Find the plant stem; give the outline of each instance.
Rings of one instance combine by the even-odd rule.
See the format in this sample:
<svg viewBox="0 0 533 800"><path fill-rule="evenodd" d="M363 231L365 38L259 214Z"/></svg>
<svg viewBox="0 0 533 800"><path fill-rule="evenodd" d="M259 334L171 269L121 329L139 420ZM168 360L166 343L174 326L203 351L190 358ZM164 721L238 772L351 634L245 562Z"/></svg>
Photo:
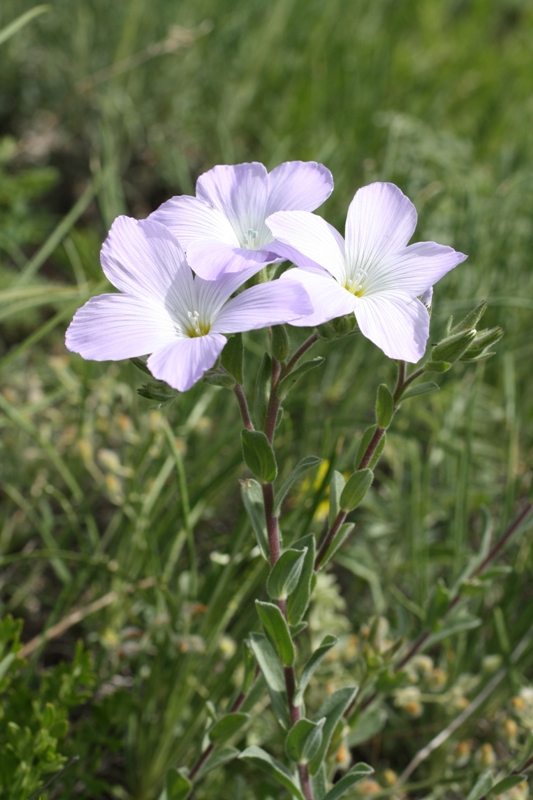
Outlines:
<svg viewBox="0 0 533 800"><path fill-rule="evenodd" d="M282 368L281 377L288 375L297 364L304 354L317 342L319 338L318 334L315 331L295 352L286 365Z"/></svg>
<svg viewBox="0 0 533 800"><path fill-rule="evenodd" d="M338 514L329 530L327 531L315 560L314 568L316 572L319 568L335 536L343 524L347 516L347 511L339 510Z"/></svg>
<svg viewBox="0 0 533 800"><path fill-rule="evenodd" d="M248 408L248 404L241 385L236 382L233 387L233 390L237 398L243 423L246 429L253 431L254 427Z"/></svg>

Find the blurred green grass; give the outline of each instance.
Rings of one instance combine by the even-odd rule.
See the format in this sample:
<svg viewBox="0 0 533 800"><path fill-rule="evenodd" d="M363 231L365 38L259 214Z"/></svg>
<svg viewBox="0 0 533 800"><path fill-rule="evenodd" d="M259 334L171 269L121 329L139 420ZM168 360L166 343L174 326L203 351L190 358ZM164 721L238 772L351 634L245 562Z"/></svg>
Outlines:
<svg viewBox="0 0 533 800"><path fill-rule="evenodd" d="M450 312L458 316L483 297L489 300L488 324L501 324L507 332L494 360L445 376L441 393L407 401L394 424L372 497L362 508L357 538L344 552L335 574L346 603L339 628L357 635L371 613L385 615L397 634L417 635L417 615L438 575L452 582L480 543L485 506L497 536L514 515L518 500L530 491L533 404L531 320L533 231L532 66L533 4L530 0L425 0L412 4L381 0L318 0L147 2L60 1L2 45L0 180L0 339L2 458L2 608L24 618L26 640L112 590L119 599L34 654L30 667L35 673L72 653L75 636L83 637L93 653L103 694L121 699L87 710L125 739L113 752L95 735L100 770L118 797L155 798L168 766L192 762L201 740L207 698L220 703L232 693L241 658L236 646L255 621L251 602L264 575L239 506L237 478L244 474L236 442L240 426L233 398L223 391L198 385L168 409L153 411L134 391L143 378L131 365L90 364L65 351L62 334L76 307L103 288L97 253L110 223L120 212L142 217L172 194L193 192L196 176L216 163L259 160L271 167L286 159L322 160L333 172L336 190L321 212L340 227L349 201L359 186L375 179L395 181L411 197L421 215L416 237L447 243L468 254L470 259L445 278L435 290L432 341L438 340ZM370 420L375 386L394 372L381 353L359 337L330 347L322 375L309 374L288 401L278 439L288 468L312 452L346 469L359 434ZM515 542L504 557L514 571L472 604L484 620L483 627L444 643L435 658L453 678L479 671L485 655L503 652L492 612L500 608L513 646L530 627L532 553L526 536ZM395 745L395 734L409 723L391 708L379 766L400 769L425 740L422 734ZM234 765L227 770L226 797L268 797L269 787ZM306 533L316 507L310 482L289 503L287 529ZM526 680L531 654L492 701L495 709ZM33 5L26 1L3 0L0 29ZM448 709L429 705L424 722L444 726ZM260 334L246 338L254 364L263 341ZM178 482L181 457L187 478L187 498ZM215 777L198 799L222 791ZM276 737L268 722L258 722L259 736ZM474 726L467 734L480 744L488 735ZM169 448L170 429L178 450Z"/></svg>

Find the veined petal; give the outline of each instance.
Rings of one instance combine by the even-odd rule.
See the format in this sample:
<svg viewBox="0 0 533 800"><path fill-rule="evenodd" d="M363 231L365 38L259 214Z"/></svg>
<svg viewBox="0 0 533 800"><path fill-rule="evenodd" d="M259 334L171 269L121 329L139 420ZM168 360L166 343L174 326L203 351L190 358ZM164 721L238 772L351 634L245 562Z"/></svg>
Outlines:
<svg viewBox="0 0 533 800"><path fill-rule="evenodd" d="M276 239L285 244L290 245L293 249L295 263L299 265L297 257L298 252L302 254L307 261L301 265L306 266L309 260L327 270L339 283L344 284L346 279L346 275L344 255L344 241L338 232L322 218L307 211L280 211L268 217L267 224Z"/></svg>
<svg viewBox="0 0 533 800"><path fill-rule="evenodd" d="M223 212L230 222L242 248L251 231L256 234L255 244L262 243L267 232L264 226L267 198L267 170L261 163L253 162L234 165L218 165L199 177L196 186L197 197Z"/></svg>
<svg viewBox="0 0 533 800"><path fill-rule="evenodd" d="M214 239L234 247L239 247L239 240L229 220L222 211L209 205L201 200L190 196L180 196L172 198L164 203L147 218L153 220L166 226L178 240L186 252L194 240L206 238Z"/></svg>
<svg viewBox="0 0 533 800"><path fill-rule="evenodd" d="M101 250L101 263L106 277L117 288L126 293L141 297L151 297L157 301L162 302L170 287L185 264L185 258L182 248L169 230L159 223L148 220L139 221L125 216L119 216L114 222Z"/></svg>
<svg viewBox="0 0 533 800"><path fill-rule="evenodd" d="M374 267L365 282L365 293L371 294L375 292L400 290L413 296L421 295L425 292L449 271L467 258L467 256L447 246L437 244L433 242L421 242L409 246L388 257Z"/></svg>
<svg viewBox="0 0 533 800"><path fill-rule="evenodd" d="M188 247L187 258L189 263L198 276L206 280L215 280L225 273L237 273L245 271L254 266L256 272L276 258L267 252L260 250L247 250L233 246L211 239L203 239L192 242Z"/></svg>
<svg viewBox="0 0 533 800"><path fill-rule="evenodd" d="M301 327L313 327L338 317L354 312L357 302L357 298L345 289L332 277L324 271L320 274L301 269L290 269L280 277L280 282L296 281L304 288L308 295L314 310L308 315L290 321L291 325Z"/></svg>
<svg viewBox="0 0 533 800"><path fill-rule="evenodd" d="M377 182L361 188L357 191L349 207L346 225L346 262L350 277L363 270L370 278L376 266L400 249L406 246L416 227L417 217L414 205L394 184Z"/></svg>
<svg viewBox="0 0 533 800"><path fill-rule="evenodd" d="M305 256L293 247L280 241L275 241L268 245L269 250L274 254L278 255L280 261L290 261L302 269L318 272L323 275L326 271L319 264Z"/></svg>
<svg viewBox="0 0 533 800"><path fill-rule="evenodd" d="M312 311L312 307L305 289L299 282L281 281L277 280L271 282L257 285L246 290L228 302L221 311L213 325L211 330L223 333L234 333L252 330L272 325L282 324Z"/></svg>
<svg viewBox="0 0 533 800"><path fill-rule="evenodd" d="M204 336L182 339L155 351L147 361L147 365L154 377L164 381L174 388L180 391L187 391L203 376L204 372L214 365L227 340L223 335L210 333Z"/></svg>
<svg viewBox="0 0 533 800"><path fill-rule="evenodd" d="M382 293L359 298L355 312L357 322L362 333L382 350L388 357L414 363L418 362L424 354L429 333L429 315L424 305L417 299L403 293Z"/></svg>
<svg viewBox="0 0 533 800"><path fill-rule="evenodd" d="M148 354L176 340L179 335L170 317L163 306L158 306L148 300L125 294L104 294L90 299L86 304L77 311L66 333L66 346L72 351L78 353L85 358L98 361L111 360L119 360Z"/></svg>
<svg viewBox="0 0 533 800"><path fill-rule="evenodd" d="M333 190L333 178L330 171L323 165L316 162L291 161L280 164L268 174L268 196L266 216L282 210L296 210L313 211L321 205L330 195Z"/></svg>

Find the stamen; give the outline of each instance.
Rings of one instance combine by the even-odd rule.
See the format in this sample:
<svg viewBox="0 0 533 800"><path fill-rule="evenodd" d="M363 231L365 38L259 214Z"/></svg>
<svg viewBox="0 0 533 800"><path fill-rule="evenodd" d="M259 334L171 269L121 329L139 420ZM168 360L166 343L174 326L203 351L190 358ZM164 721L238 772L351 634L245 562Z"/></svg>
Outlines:
<svg viewBox="0 0 533 800"><path fill-rule="evenodd" d="M345 288L350 292L355 295L359 296L362 294L364 281L365 281L367 277L367 273L364 269L359 269L352 278L348 278L346 282Z"/></svg>
<svg viewBox="0 0 533 800"><path fill-rule="evenodd" d="M255 247L255 241L258 236L258 231L249 228L247 233L244 237L244 244L246 247L253 248Z"/></svg>
<svg viewBox="0 0 533 800"><path fill-rule="evenodd" d="M202 333L199 322L199 312L196 311L192 312L188 311L188 316L191 323L193 329L198 336L202 335Z"/></svg>

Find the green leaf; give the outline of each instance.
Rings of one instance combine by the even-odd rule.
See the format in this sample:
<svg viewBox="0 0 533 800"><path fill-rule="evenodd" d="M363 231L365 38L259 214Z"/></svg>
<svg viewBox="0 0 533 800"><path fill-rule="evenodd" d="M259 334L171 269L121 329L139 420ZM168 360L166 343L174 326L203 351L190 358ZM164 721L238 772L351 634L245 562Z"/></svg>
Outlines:
<svg viewBox="0 0 533 800"><path fill-rule="evenodd" d="M367 468L353 473L348 480L342 492L339 505L341 509L348 512L353 510L361 503L372 484L374 475L371 469Z"/></svg>
<svg viewBox="0 0 533 800"><path fill-rule="evenodd" d="M355 523L344 523L337 532L330 544L321 562L320 567L321 571L325 567L334 556L351 533L355 527Z"/></svg>
<svg viewBox="0 0 533 800"><path fill-rule="evenodd" d="M262 360L257 376L255 384L254 399L254 418L257 428L261 429L265 426L266 415L270 394L271 383L272 363L269 355L265 353Z"/></svg>
<svg viewBox="0 0 533 800"><path fill-rule="evenodd" d="M318 648L312 653L303 670L300 678L298 690L295 696L294 701L296 705L301 704L304 692L313 674L320 663L325 656L338 641L335 636L328 634L323 639Z"/></svg>
<svg viewBox="0 0 533 800"><path fill-rule="evenodd" d="M285 666L290 666L294 663L295 651L287 622L280 609L277 605L256 600L256 607L265 631L278 649L282 664Z"/></svg>
<svg viewBox="0 0 533 800"><path fill-rule="evenodd" d="M465 614L465 615L451 620L444 625L441 629L434 632L426 642L426 648L433 646L436 643L458 633L477 628L481 624L481 620L479 618Z"/></svg>
<svg viewBox="0 0 533 800"><path fill-rule="evenodd" d="M261 485L253 479L249 479L244 481L240 481L241 487L241 497L249 518L259 546L262 556L269 562L269 547L263 496Z"/></svg>
<svg viewBox="0 0 533 800"><path fill-rule="evenodd" d="M334 470L330 483L329 494L329 500L328 523L331 528L337 516L340 509L340 498L346 484L346 480L340 471Z"/></svg>
<svg viewBox="0 0 533 800"><path fill-rule="evenodd" d="M370 766L364 763L359 763L352 767L344 777L339 780L327 794L323 800L337 800L345 794L352 787L362 779L373 773L374 769Z"/></svg>
<svg viewBox="0 0 533 800"><path fill-rule="evenodd" d="M316 358L306 361L297 366L290 374L283 378L278 387L277 396L283 400L300 379L302 377L311 370L321 365L326 360L322 357L316 357Z"/></svg>
<svg viewBox="0 0 533 800"><path fill-rule="evenodd" d="M166 791L166 800L186 800L192 788L193 784L183 773L183 771L171 768L166 773L165 787Z"/></svg>
<svg viewBox="0 0 533 800"><path fill-rule="evenodd" d="M302 459L297 465L283 484L276 496L274 508L274 513L276 516L279 512L284 499L294 483L307 471L319 465L323 459L313 456L309 456Z"/></svg>
<svg viewBox="0 0 533 800"><path fill-rule="evenodd" d="M458 323L453 327L451 327L452 319L451 317L448 328L448 334L455 334L475 328L486 310L487 306L486 301L482 301Z"/></svg>
<svg viewBox="0 0 533 800"><path fill-rule="evenodd" d="M293 592L297 585L300 577L307 549L301 550L289 549L283 552L271 571L267 581L267 591L270 597L275 600L281 599L285 599Z"/></svg>
<svg viewBox="0 0 533 800"><path fill-rule="evenodd" d="M433 347L431 355L431 359L437 362L442 361L454 364L469 348L476 336L476 330L468 330L456 333L447 337Z"/></svg>
<svg viewBox="0 0 533 800"><path fill-rule="evenodd" d="M221 365L234 377L238 384L242 385L244 381L244 349L242 335L241 333L237 333L229 338L221 353Z"/></svg>
<svg viewBox="0 0 533 800"><path fill-rule="evenodd" d="M503 779L497 783L489 790L490 794L501 794L513 788L528 779L526 775L520 774L522 775L511 775Z"/></svg>
<svg viewBox="0 0 533 800"><path fill-rule="evenodd" d="M425 372L435 372L442 373L447 371L451 368L452 364L450 362L442 361L435 361L431 359L425 363L423 368Z"/></svg>
<svg viewBox="0 0 533 800"><path fill-rule="evenodd" d="M49 5L40 5L32 8L16 18L6 26L0 30L0 45L2 44L15 34L35 17L52 9Z"/></svg>
<svg viewBox="0 0 533 800"><path fill-rule="evenodd" d="M231 712L219 719L208 732L211 742L218 745L224 744L236 734L241 728L247 724L250 719L250 714L239 712Z"/></svg>
<svg viewBox="0 0 533 800"><path fill-rule="evenodd" d="M434 626L439 622L448 610L451 600L449 591L441 578L439 578L434 589L431 594L425 620L429 628L433 630Z"/></svg>
<svg viewBox="0 0 533 800"><path fill-rule="evenodd" d="M481 800L491 789L493 785L493 778L489 772L484 772L479 778L465 800Z"/></svg>
<svg viewBox="0 0 533 800"><path fill-rule="evenodd" d="M406 399L416 396L440 390L440 387L434 382L428 381L410 387L402 394L401 398L402 402Z"/></svg>
<svg viewBox="0 0 533 800"><path fill-rule="evenodd" d="M309 534L293 544L293 549L301 549L308 548L304 557L302 569L298 583L295 589L289 597L287 601L287 616L289 624L294 625L300 622L308 607L311 593L311 584L314 574L315 550L315 539L313 534Z"/></svg>
<svg viewBox="0 0 533 800"><path fill-rule="evenodd" d="M273 449L266 435L260 431L251 431L245 428L241 432L242 445L244 461L257 479L264 483L272 482L276 478L277 472L277 465Z"/></svg>
<svg viewBox="0 0 533 800"><path fill-rule="evenodd" d="M376 422L378 426L385 429L388 428L391 422L394 411L394 401L393 396L388 386L383 383L378 388L376 402Z"/></svg>
<svg viewBox="0 0 533 800"><path fill-rule="evenodd" d="M314 800L324 800L327 793L328 784L327 779L327 772L324 763L315 775L311 776L311 780L313 791Z"/></svg>
<svg viewBox="0 0 533 800"><path fill-rule="evenodd" d="M235 386L235 380L233 376L225 372L218 369L204 373L201 381L209 385L221 387L230 390Z"/></svg>
<svg viewBox="0 0 533 800"><path fill-rule="evenodd" d="M319 750L309 764L309 770L311 774L315 774L319 769L324 760L330 743L337 724L352 701L355 697L358 691L357 687L345 687L338 690L328 697L322 705L317 714L318 719L326 718L323 731L323 738Z"/></svg>
<svg viewBox="0 0 533 800"><path fill-rule="evenodd" d="M351 747L355 747L360 744L368 741L381 732L387 721L387 713L383 708L377 707L372 707L359 713L354 726L347 736L346 741L347 746Z"/></svg>
<svg viewBox="0 0 533 800"><path fill-rule="evenodd" d="M281 763L276 760L261 748L255 746L251 746L241 753L239 758L253 764L261 769L290 791L293 796L300 800L305 800L291 772Z"/></svg>
<svg viewBox="0 0 533 800"><path fill-rule="evenodd" d="M299 719L288 733L285 744L285 750L288 758L297 763L308 763L311 758L316 754L322 741L322 729L326 719L322 719L315 723L307 719Z"/></svg>
<svg viewBox="0 0 533 800"><path fill-rule="evenodd" d="M286 325L276 325L271 328L272 333L271 348L273 357L279 361L284 362L288 357L290 350L290 338L287 327Z"/></svg>
<svg viewBox="0 0 533 800"><path fill-rule="evenodd" d="M197 774L197 779L201 779L209 772L238 757L239 755L239 750L234 747L227 746L225 747L216 748Z"/></svg>
<svg viewBox="0 0 533 800"><path fill-rule="evenodd" d="M254 632L250 635L249 642L258 664L265 679L271 700L273 709L281 725L286 729L291 725L287 705L285 679L283 669L278 656L273 646L264 634Z"/></svg>

